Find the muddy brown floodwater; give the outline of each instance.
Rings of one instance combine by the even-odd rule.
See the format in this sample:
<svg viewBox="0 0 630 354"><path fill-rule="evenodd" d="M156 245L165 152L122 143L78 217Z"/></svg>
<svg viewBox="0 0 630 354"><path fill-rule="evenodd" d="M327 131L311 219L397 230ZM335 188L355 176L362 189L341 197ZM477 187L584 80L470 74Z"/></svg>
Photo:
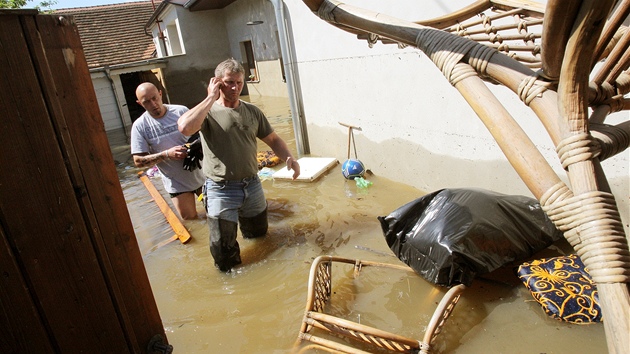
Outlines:
<svg viewBox="0 0 630 354"><path fill-rule="evenodd" d="M374 185L360 190L353 181L345 181L338 165L313 183L264 180L263 186L269 205L269 232L264 239L244 240L239 236L243 263L227 275L215 269L209 251L208 228L204 220L184 222L193 238L187 245L176 242L157 248L158 243L174 235L169 225L137 176L138 169L133 167L124 138L113 133L110 139L128 209L167 336L176 353L290 353L296 341L304 310L310 263L318 255L330 255L389 263L402 264L387 246L377 218L420 196L426 192L374 175L365 176ZM436 343L434 353L607 353L603 324L579 325L563 323L547 316L514 274L510 266L475 280L465 292ZM337 275L348 278L333 285L339 311L348 319L421 340L426 326L445 289L434 286L412 272L367 268L354 280L349 272ZM261 107L278 133L295 152L295 145L288 101L283 98L242 97ZM572 251L565 242L560 242L533 258L542 258ZM158 177L152 182L170 203ZM258 150L269 150L262 142Z"/></svg>

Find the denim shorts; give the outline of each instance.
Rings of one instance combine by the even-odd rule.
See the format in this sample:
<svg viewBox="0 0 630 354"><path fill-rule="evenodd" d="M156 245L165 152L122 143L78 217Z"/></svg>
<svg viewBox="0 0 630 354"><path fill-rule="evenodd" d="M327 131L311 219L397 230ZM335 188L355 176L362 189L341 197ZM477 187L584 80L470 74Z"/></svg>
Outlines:
<svg viewBox="0 0 630 354"><path fill-rule="evenodd" d="M261 213L266 209L267 205L260 179L257 175L238 181L226 181L216 182L210 179L206 179L204 198L204 203L208 217L223 219L234 222L238 222L238 217L253 217Z"/></svg>

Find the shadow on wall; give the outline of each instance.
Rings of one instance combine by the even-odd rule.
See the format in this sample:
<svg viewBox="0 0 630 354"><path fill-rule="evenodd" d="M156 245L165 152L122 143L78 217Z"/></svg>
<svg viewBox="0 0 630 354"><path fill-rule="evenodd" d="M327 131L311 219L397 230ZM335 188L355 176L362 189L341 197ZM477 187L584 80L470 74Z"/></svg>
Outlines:
<svg viewBox="0 0 630 354"><path fill-rule="evenodd" d="M214 68L206 70L193 69L182 71L174 71L167 68L164 73L170 103L175 104L183 105L189 108L193 107L203 100L207 94L207 88L209 80L214 74Z"/></svg>
<svg viewBox="0 0 630 354"><path fill-rule="evenodd" d="M165 80L168 91L168 96L170 103L175 104L183 105L189 108L193 107L203 100L207 94L207 88L210 78L214 76L214 72L215 68L205 70L192 69L184 71L174 71L167 68L165 71ZM241 95L248 95L248 88L246 82Z"/></svg>

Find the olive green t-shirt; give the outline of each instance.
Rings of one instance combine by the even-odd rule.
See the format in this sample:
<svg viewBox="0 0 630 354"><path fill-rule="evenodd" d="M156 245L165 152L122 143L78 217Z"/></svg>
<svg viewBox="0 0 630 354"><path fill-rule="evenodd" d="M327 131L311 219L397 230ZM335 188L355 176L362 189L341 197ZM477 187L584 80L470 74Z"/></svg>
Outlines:
<svg viewBox="0 0 630 354"><path fill-rule="evenodd" d="M257 154L257 138L261 139L272 133L273 129L262 111L257 107L241 100L239 106L235 109L225 107L216 103L212 107L202 125L201 132L204 156L202 165L204 174L215 182L240 180L256 175L258 171Z"/></svg>

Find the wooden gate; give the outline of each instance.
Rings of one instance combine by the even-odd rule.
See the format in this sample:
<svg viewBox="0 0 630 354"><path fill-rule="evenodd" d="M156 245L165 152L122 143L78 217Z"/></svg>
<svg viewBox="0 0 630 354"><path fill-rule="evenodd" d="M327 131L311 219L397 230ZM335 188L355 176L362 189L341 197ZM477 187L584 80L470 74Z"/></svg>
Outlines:
<svg viewBox="0 0 630 354"><path fill-rule="evenodd" d="M136 353L170 351L137 243L109 146L77 30L70 17L37 14L34 10L0 10L0 171L0 329L0 353L70 353L87 352Z"/></svg>

